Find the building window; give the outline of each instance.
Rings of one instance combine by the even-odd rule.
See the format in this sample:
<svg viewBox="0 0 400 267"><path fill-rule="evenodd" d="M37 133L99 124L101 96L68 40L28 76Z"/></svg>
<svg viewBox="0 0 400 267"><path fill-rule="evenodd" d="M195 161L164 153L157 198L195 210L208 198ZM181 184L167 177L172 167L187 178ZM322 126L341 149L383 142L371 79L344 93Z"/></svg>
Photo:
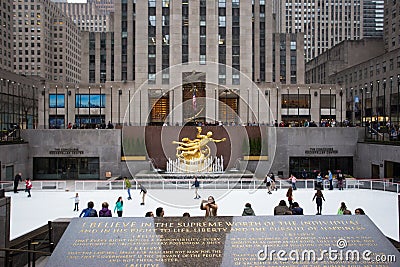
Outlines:
<svg viewBox="0 0 400 267"><path fill-rule="evenodd" d="M90 94L92 95L86 94L77 94L75 98L75 107L78 108L105 108L106 98L105 94Z"/></svg>
<svg viewBox="0 0 400 267"><path fill-rule="evenodd" d="M63 94L49 94L49 108L64 108L65 106L65 95Z"/></svg>
<svg viewBox="0 0 400 267"><path fill-rule="evenodd" d="M336 96L333 94L321 94L321 100L320 107L324 109L335 109L336 107Z"/></svg>

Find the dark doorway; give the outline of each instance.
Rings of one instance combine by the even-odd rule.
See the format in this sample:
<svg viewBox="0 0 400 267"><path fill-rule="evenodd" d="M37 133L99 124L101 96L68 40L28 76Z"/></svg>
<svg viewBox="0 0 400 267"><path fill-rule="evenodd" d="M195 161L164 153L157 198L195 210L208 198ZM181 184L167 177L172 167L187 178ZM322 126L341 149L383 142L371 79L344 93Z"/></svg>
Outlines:
<svg viewBox="0 0 400 267"><path fill-rule="evenodd" d="M373 164L371 166L371 178L379 179L380 178L379 171L379 165Z"/></svg>
<svg viewBox="0 0 400 267"><path fill-rule="evenodd" d="M11 166L6 166L6 180L9 181L13 181L14 177L14 167L13 165Z"/></svg>

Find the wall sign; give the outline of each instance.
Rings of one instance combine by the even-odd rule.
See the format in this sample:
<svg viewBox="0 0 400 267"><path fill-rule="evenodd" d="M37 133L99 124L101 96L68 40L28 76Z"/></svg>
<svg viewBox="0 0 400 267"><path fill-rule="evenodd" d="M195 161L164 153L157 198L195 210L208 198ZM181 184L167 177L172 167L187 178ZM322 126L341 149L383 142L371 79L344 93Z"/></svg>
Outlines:
<svg viewBox="0 0 400 267"><path fill-rule="evenodd" d="M82 151L77 148L55 148L54 150L50 150L49 153L49 154L56 155L69 155L84 154L84 151Z"/></svg>
<svg viewBox="0 0 400 267"><path fill-rule="evenodd" d="M309 150L305 150L305 154L334 154L338 154L338 150L336 150L332 147L327 147L329 148L310 148Z"/></svg>

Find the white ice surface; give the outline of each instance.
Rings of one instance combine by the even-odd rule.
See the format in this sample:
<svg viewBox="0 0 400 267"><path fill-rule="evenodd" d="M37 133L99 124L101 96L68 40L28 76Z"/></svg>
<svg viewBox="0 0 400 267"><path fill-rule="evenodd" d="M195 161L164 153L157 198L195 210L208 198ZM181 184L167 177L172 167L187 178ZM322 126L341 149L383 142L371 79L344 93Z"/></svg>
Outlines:
<svg viewBox="0 0 400 267"><path fill-rule="evenodd" d="M80 210L86 207L88 201L93 201L97 210L101 210L101 203L107 200L112 211L119 195L124 197L123 217L143 217L147 211L151 211L155 214L156 208L160 206L164 208L165 216L181 216L185 212L189 212L193 216L203 216L205 212L199 209L201 200L206 198L210 195L214 196L219 207L217 215L236 216L241 216L245 202L251 203L256 215L273 215L273 210L282 198L287 201L286 190L279 190L270 195L266 194L266 190L198 190L202 199L193 199L194 195L194 190L177 189L179 190L149 190L144 206L140 206L141 198L138 191L131 190L133 200L127 200L127 191L80 191ZM17 194L10 192L5 195L11 196L11 240L44 225L49 221L59 218L79 217L80 212L73 212L75 192L32 191L32 197L28 199L24 191ZM326 201L323 205L322 213L326 215L332 215L336 214L341 202L344 201L349 209L354 213L355 208L361 207L384 234L393 239L399 241L399 206L398 195L394 193L366 190L351 189L342 191L335 190L333 191L323 190ZM315 191L310 189L300 189L294 192L294 201L297 201L304 210L304 215L312 215L316 213L316 204L312 200Z"/></svg>

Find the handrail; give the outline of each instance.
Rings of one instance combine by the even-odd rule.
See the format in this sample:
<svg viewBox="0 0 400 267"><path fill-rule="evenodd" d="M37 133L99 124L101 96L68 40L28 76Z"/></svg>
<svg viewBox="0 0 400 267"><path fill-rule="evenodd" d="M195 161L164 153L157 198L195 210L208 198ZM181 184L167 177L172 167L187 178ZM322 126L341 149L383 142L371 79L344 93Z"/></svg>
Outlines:
<svg viewBox="0 0 400 267"><path fill-rule="evenodd" d="M51 254L51 252L42 251L38 250L24 249L18 249L4 248L0 248L0 251L16 252L25 253L36 253L41 254L45 256L50 256Z"/></svg>
<svg viewBox="0 0 400 267"><path fill-rule="evenodd" d="M263 179L251 178L199 178L201 188L228 189L256 189L265 186ZM400 193L400 183L393 182L393 178L374 179L356 178L348 178L344 180L343 188L351 188L377 190L381 190ZM193 183L193 178L175 178L171 179L153 178L146 178L144 179L132 180L132 189L139 189L139 182L145 187L151 189L190 189ZM126 190L124 180L76 180L71 182L69 190L80 191L115 190ZM67 190L67 182L64 180L45 180L41 181L34 181L33 191L42 190L63 190ZM315 179L297 179L297 188L314 188ZM287 188L291 185L287 178L278 179L276 181L276 188ZM323 180L324 189L328 187L329 181L326 179ZM337 186L337 179L333 179L334 186Z"/></svg>

